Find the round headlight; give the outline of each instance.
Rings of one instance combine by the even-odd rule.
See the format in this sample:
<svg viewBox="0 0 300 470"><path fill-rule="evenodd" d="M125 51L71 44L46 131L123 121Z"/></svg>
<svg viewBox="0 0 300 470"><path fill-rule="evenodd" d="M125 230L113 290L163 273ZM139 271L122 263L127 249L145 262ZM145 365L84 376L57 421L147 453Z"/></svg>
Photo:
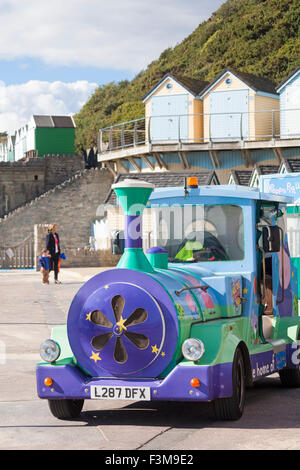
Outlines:
<svg viewBox="0 0 300 470"><path fill-rule="evenodd" d="M41 344L40 349L40 355L43 360L47 362L53 362L57 360L60 355L60 348L58 344L54 341L50 339L48 339Z"/></svg>
<svg viewBox="0 0 300 470"><path fill-rule="evenodd" d="M205 351L204 345L202 341L198 339L194 338L190 338L186 340L185 340L182 346L182 353L185 359L189 360L190 361L196 361L200 359L203 355Z"/></svg>

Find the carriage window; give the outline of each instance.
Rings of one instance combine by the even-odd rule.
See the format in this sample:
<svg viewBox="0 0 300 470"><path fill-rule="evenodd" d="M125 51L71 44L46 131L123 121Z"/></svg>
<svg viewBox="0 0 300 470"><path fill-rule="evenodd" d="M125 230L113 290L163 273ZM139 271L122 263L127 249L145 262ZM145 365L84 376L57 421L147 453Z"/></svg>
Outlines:
<svg viewBox="0 0 300 470"><path fill-rule="evenodd" d="M241 207L234 205L205 205L189 206L185 206L159 207L151 209L152 228L154 228L151 243L152 246L160 246L165 247L168 251L169 257L169 261L180 262L234 261L244 259L244 234L243 213Z"/></svg>

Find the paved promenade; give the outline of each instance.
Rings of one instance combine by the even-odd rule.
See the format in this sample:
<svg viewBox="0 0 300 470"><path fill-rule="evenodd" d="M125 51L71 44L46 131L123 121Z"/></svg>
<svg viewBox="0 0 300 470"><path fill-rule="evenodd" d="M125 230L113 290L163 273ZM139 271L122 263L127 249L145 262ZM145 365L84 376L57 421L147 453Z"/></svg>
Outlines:
<svg viewBox="0 0 300 470"><path fill-rule="evenodd" d="M155 404L150 402L86 401L80 418L72 421L57 420L49 413L47 401L37 399L35 380L35 365L40 360L39 347L42 340L49 337L52 326L65 323L70 302L77 291L88 278L100 271L100 267L88 269L63 269L60 278L63 284L55 286L51 275L51 285L42 286L39 274L32 271L0 272L0 346L5 348L5 362L2 355L0 365L0 449L81 449L128 450L144 449L157 450L236 449L300 449L300 389L287 390L282 388L277 374L265 379L247 392L245 415L238 422L219 423L214 420L210 404Z"/></svg>

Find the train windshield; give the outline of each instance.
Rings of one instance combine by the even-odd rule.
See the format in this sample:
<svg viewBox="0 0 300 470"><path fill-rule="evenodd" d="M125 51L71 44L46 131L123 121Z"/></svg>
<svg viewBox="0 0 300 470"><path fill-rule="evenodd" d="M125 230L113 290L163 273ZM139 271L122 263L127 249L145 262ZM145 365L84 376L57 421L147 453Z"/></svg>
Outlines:
<svg viewBox="0 0 300 470"><path fill-rule="evenodd" d="M158 207L151 207L151 246L161 246L168 250L169 262L196 262L219 261L234 261L244 259L244 231L243 212L240 206L233 205L184 205L186 206Z"/></svg>

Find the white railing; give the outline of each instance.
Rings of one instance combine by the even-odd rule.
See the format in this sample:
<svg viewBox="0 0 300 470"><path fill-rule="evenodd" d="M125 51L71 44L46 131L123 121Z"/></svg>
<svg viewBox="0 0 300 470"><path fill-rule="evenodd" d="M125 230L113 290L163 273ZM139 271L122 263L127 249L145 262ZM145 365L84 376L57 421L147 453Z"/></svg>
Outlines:
<svg viewBox="0 0 300 470"><path fill-rule="evenodd" d="M10 247L0 247L0 269L19 269L34 268L34 242L32 237L28 237L20 244L16 246Z"/></svg>
<svg viewBox="0 0 300 470"><path fill-rule="evenodd" d="M193 114L158 116L151 116L119 124L101 129L99 133L98 149L99 153L147 144L187 143L230 142L241 141L257 141L277 139L300 138L300 109L287 110L265 110L245 113L235 112L207 114Z"/></svg>
<svg viewBox="0 0 300 470"><path fill-rule="evenodd" d="M126 122L105 128L101 129L99 135L98 152L104 152L107 150L114 150L144 144L148 141L146 134L146 118L142 118L135 120Z"/></svg>

